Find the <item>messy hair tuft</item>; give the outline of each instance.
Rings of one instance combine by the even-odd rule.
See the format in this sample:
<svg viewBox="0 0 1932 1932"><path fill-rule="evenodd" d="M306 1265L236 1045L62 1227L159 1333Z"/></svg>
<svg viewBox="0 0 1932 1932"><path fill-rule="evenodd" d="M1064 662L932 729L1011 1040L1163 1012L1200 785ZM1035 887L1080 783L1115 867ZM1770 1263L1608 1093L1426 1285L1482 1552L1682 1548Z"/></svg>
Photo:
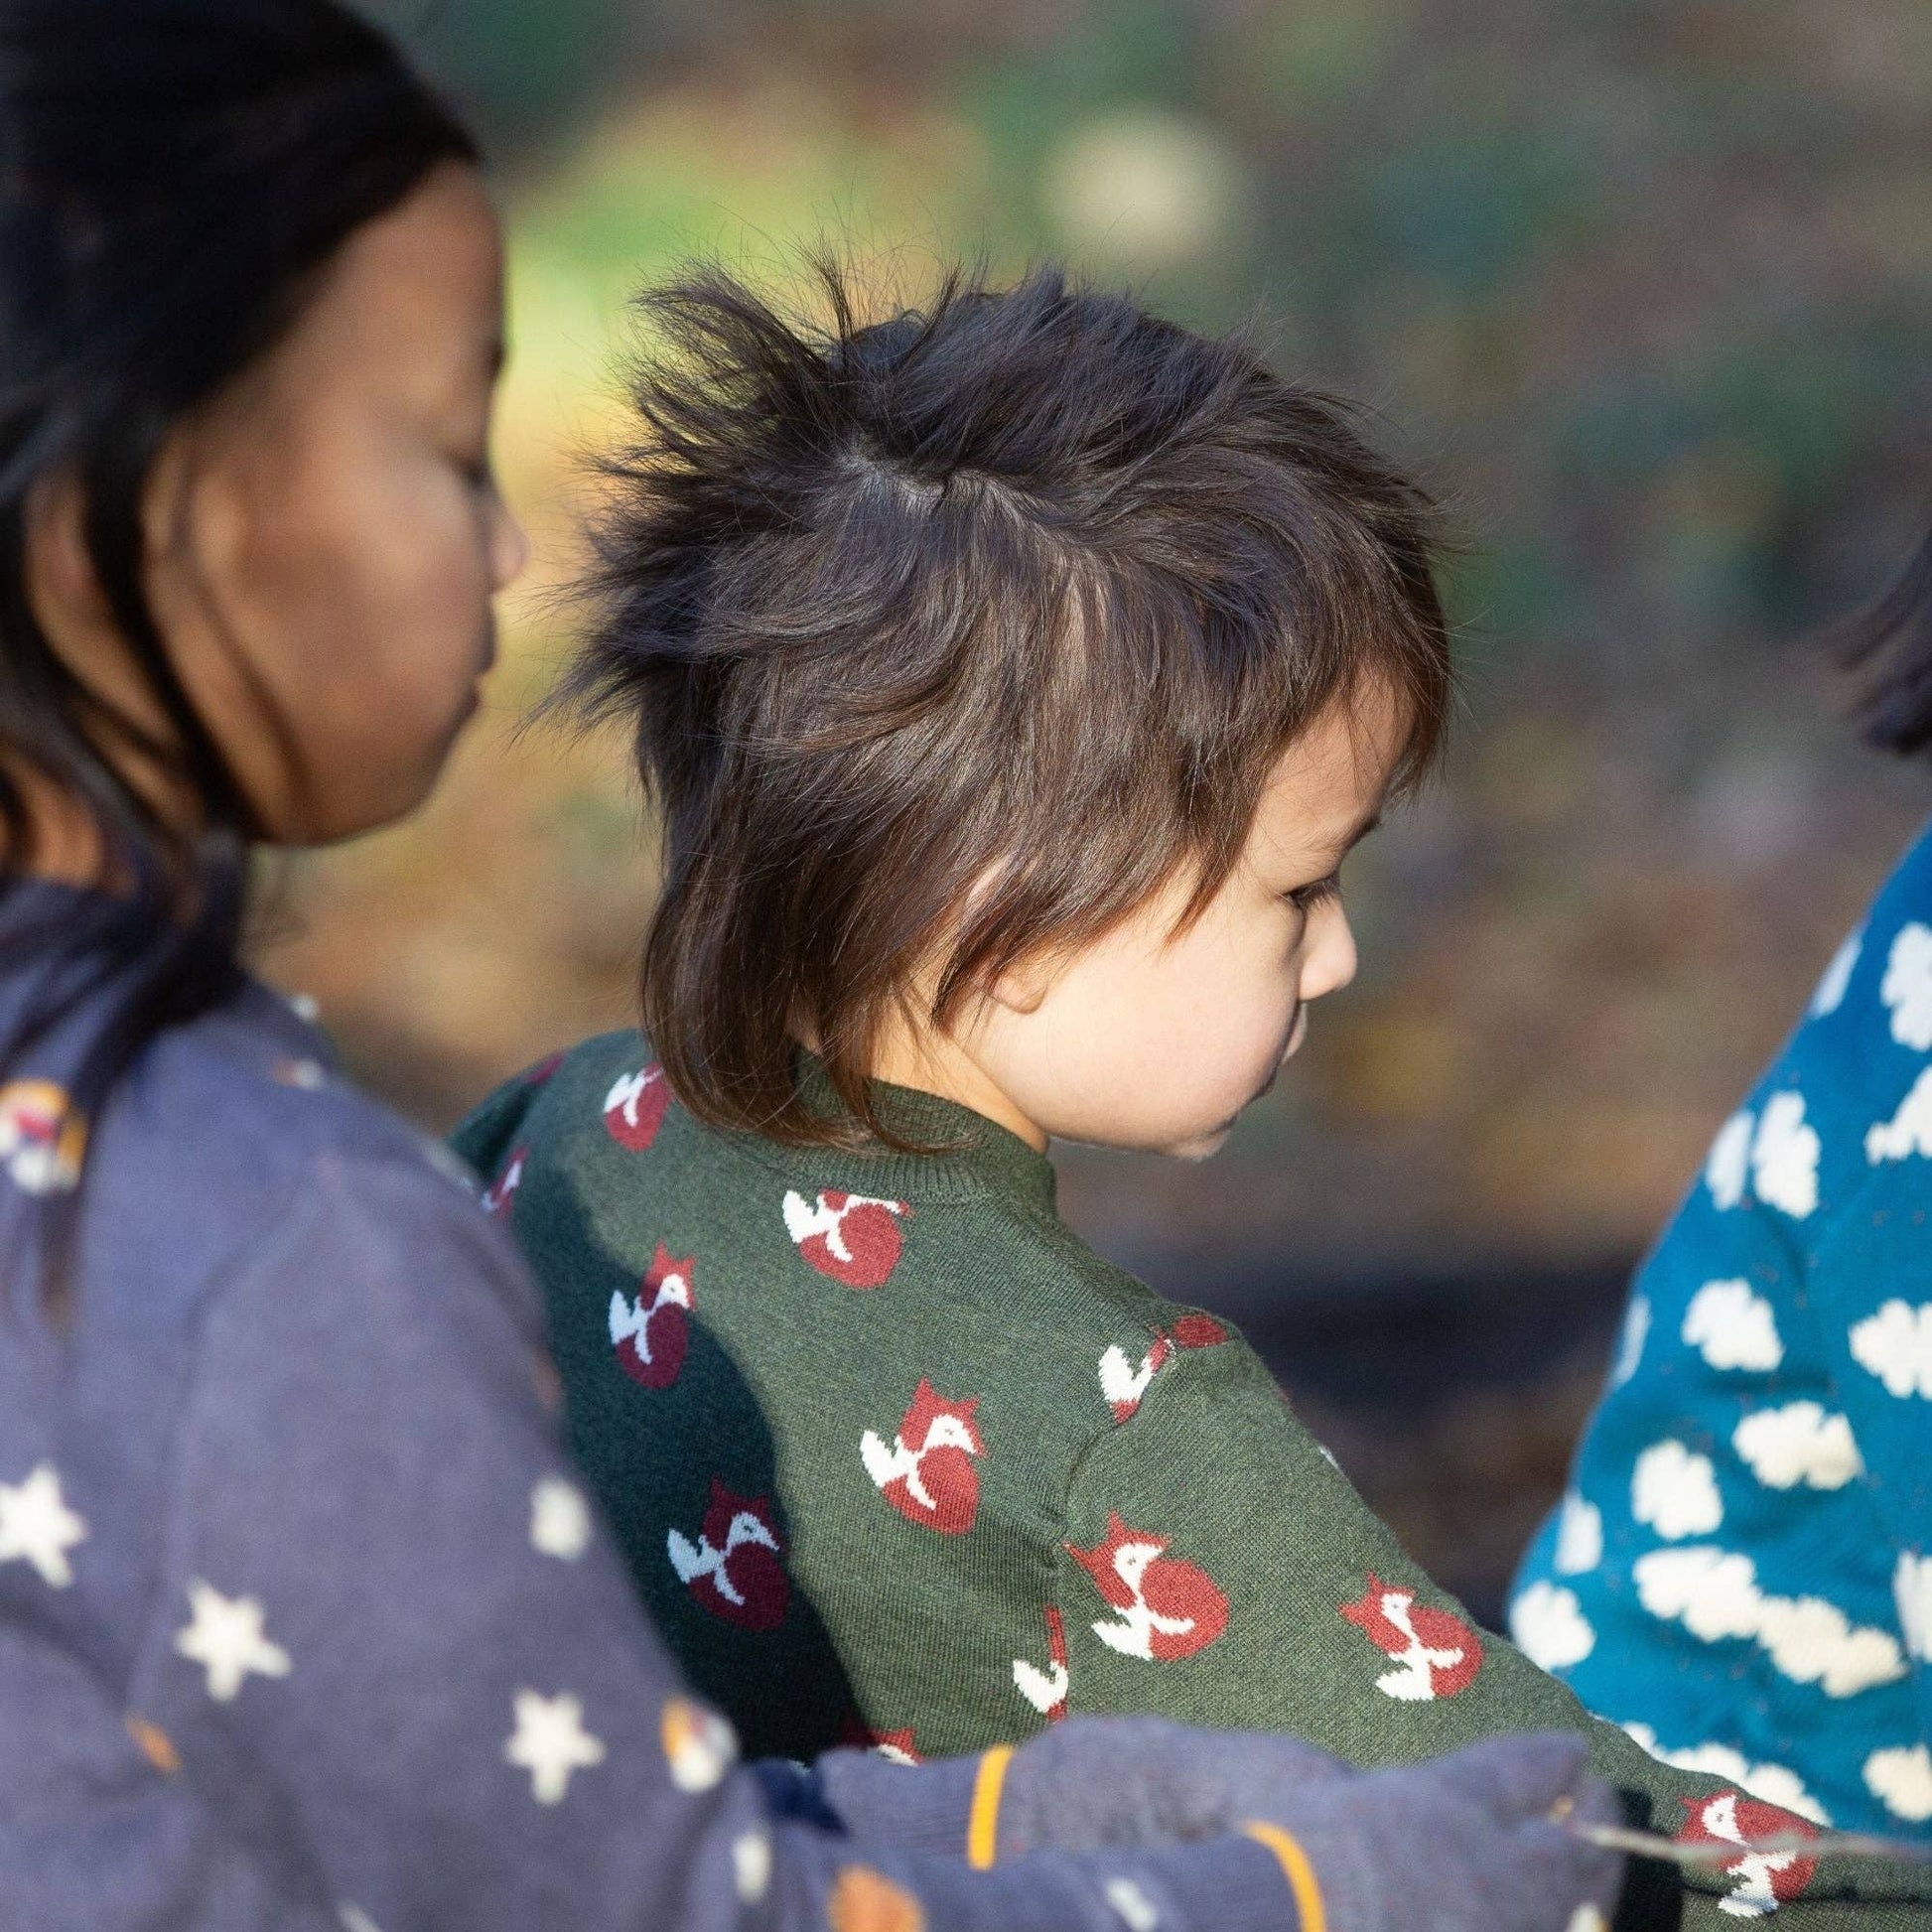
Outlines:
<svg viewBox="0 0 1932 1932"><path fill-rule="evenodd" d="M944 1027L977 989L1023 958L1097 938L1190 867L1197 913L1237 863L1267 777L1285 747L1369 679L1392 686L1410 727L1399 781L1413 780L1435 754L1450 699L1449 645L1432 571L1433 504L1371 450L1343 404L1273 374L1245 335L1207 338L1042 266L1005 290L954 269L922 305L868 321L851 273L821 258L810 317L783 308L718 267L700 266L638 298L646 338L630 381L640 435L606 467L589 638L561 696L582 715L631 723L639 770L664 822L667 879L643 948L642 1020L677 1094L699 1119L803 1145L883 1139L866 1076L882 1025L896 1008ZM797 1091L793 1049L803 1039L818 1051L846 1117L825 1118Z"/></svg>

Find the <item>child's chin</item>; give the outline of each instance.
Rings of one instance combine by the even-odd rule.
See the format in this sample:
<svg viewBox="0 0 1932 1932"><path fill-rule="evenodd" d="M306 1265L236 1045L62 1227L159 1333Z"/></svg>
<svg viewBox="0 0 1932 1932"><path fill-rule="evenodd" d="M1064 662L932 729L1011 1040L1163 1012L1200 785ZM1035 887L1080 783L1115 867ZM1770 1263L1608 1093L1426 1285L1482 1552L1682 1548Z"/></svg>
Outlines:
<svg viewBox="0 0 1932 1932"><path fill-rule="evenodd" d="M1208 1159L1220 1150L1227 1140L1233 1124L1229 1121L1198 1136L1170 1145L1165 1151L1173 1158L1197 1163Z"/></svg>

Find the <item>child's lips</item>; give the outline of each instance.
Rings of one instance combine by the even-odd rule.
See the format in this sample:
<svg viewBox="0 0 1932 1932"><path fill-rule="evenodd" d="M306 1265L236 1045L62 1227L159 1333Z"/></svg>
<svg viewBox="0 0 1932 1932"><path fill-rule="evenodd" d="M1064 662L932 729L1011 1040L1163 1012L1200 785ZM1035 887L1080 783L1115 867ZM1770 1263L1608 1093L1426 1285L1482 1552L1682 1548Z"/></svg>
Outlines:
<svg viewBox="0 0 1932 1932"><path fill-rule="evenodd" d="M1281 1064L1284 1064L1300 1050L1307 1038L1309 1028L1309 1012L1306 1003L1298 1006L1288 1040L1283 1052Z"/></svg>
<svg viewBox="0 0 1932 1932"><path fill-rule="evenodd" d="M1306 1039L1308 1032L1308 1008L1304 1005L1298 1008L1289 1036L1276 1065L1254 1097L1257 1101L1272 1091L1288 1061L1298 1052Z"/></svg>

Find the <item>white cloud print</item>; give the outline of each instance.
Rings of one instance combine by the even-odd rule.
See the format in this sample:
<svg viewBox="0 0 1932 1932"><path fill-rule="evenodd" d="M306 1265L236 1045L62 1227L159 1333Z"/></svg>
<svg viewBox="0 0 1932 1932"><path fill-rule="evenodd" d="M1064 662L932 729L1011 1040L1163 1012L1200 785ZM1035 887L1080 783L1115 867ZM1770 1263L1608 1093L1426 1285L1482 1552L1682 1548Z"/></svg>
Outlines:
<svg viewBox="0 0 1932 1932"><path fill-rule="evenodd" d="M1932 1154L1932 1067L1921 1071L1891 1119L1874 1123L1868 1130L1863 1144L1867 1160L1872 1165Z"/></svg>
<svg viewBox="0 0 1932 1932"><path fill-rule="evenodd" d="M1746 1109L1731 1116L1717 1135L1707 1159L1705 1177L1715 1203L1722 1210L1733 1209L1743 1200L1747 1182L1750 1146L1755 1125L1755 1115Z"/></svg>
<svg viewBox="0 0 1932 1932"><path fill-rule="evenodd" d="M1640 1363L1652 1320L1652 1307L1647 1297L1640 1293L1633 1296L1623 1321L1609 1378L1610 1386L1620 1386L1631 1379Z"/></svg>
<svg viewBox="0 0 1932 1932"><path fill-rule="evenodd" d="M1759 1200L1795 1218L1804 1219L1816 1209L1818 1198L1818 1168L1821 1146L1818 1134L1806 1121L1804 1097L1794 1091L1775 1094L1764 1106L1751 1147L1750 1159L1752 1183Z"/></svg>
<svg viewBox="0 0 1932 1932"><path fill-rule="evenodd" d="M1901 1555L1894 1572L1893 1591L1908 1652L1918 1659L1932 1661L1932 1558L1907 1551Z"/></svg>
<svg viewBox="0 0 1932 1932"><path fill-rule="evenodd" d="M1720 1131L1706 1160L1705 1180L1716 1206L1725 1211L1740 1205L1752 1191L1763 1202L1799 1220L1810 1215L1818 1205L1817 1175L1821 1145L1816 1131L1807 1122L1804 1098L1793 1090L1774 1094L1756 1116L1747 1109L1732 1116Z"/></svg>
<svg viewBox="0 0 1932 1932"><path fill-rule="evenodd" d="M1897 1042L1919 1052L1932 1048L1932 929L1916 921L1902 926L1892 943L1880 988L1881 999L1890 1012L1891 1034Z"/></svg>
<svg viewBox="0 0 1932 1932"><path fill-rule="evenodd" d="M1683 1341L1699 1350L1710 1367L1722 1370L1769 1371L1778 1368L1784 1355L1771 1303L1756 1294L1745 1279L1709 1281L1696 1292L1687 1308L1681 1331Z"/></svg>
<svg viewBox="0 0 1932 1932"><path fill-rule="evenodd" d="M1595 1632L1583 1613L1577 1596L1571 1589L1539 1580L1522 1591L1512 1602L1509 1614L1510 1635L1518 1647L1538 1668L1555 1673L1587 1659L1595 1645Z"/></svg>
<svg viewBox="0 0 1932 1932"><path fill-rule="evenodd" d="M1654 1528L1659 1535L1671 1541L1711 1532L1722 1524L1724 1512L1712 1462L1676 1440L1664 1440L1648 1448L1636 1458L1631 1483L1631 1511L1635 1519Z"/></svg>
<svg viewBox="0 0 1932 1932"><path fill-rule="evenodd" d="M1840 1699L1904 1676L1908 1668L1896 1640L1883 1629L1852 1625L1837 1606L1817 1596L1785 1597L1760 1592L1750 1558L1709 1546L1654 1551L1635 1562L1632 1573L1643 1608L1661 1619L1680 1622L1692 1635L1706 1642L1747 1638L1761 1647L1780 1674L1795 1682L1819 1684L1827 1696Z"/></svg>
<svg viewBox="0 0 1932 1932"><path fill-rule="evenodd" d="M1601 1511L1594 1505L1572 1490L1564 1496L1552 1562L1559 1575L1581 1575L1596 1570L1601 1560L1603 1543Z"/></svg>
<svg viewBox="0 0 1932 1932"><path fill-rule="evenodd" d="M1761 1484L1785 1491L1802 1483L1819 1490L1839 1489L1863 1471L1863 1461L1847 1416L1828 1412L1815 1402L1799 1401L1777 1408L1757 1411L1742 1418L1732 1435L1732 1445Z"/></svg>
<svg viewBox="0 0 1932 1932"><path fill-rule="evenodd" d="M1835 1013L1842 1004L1862 951L1863 934L1862 929L1848 936L1832 958L1818 984L1809 1007L1810 1016L1822 1019Z"/></svg>
<svg viewBox="0 0 1932 1932"><path fill-rule="evenodd" d="M1932 1818L1932 1752L1922 1743L1913 1746L1884 1748L1870 1753L1863 1766L1864 1783L1895 1816L1917 1824Z"/></svg>
<svg viewBox="0 0 1932 1932"><path fill-rule="evenodd" d="M1914 1307L1896 1298L1884 1302L1875 1313L1851 1327L1848 1344L1855 1359L1881 1382L1888 1394L1902 1399L1914 1396L1932 1400L1932 1303Z"/></svg>

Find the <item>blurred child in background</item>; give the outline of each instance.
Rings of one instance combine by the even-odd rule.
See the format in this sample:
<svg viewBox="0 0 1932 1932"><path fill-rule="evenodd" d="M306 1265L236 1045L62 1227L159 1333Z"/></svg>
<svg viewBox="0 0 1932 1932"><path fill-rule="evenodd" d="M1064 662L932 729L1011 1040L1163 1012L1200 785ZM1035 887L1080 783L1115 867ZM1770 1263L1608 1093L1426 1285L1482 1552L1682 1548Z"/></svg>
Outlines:
<svg viewBox="0 0 1932 1932"><path fill-rule="evenodd" d="M1820 1824L1932 1838L1932 1303L1925 1285L1926 1224L1932 1196L1932 844L1921 838L1831 963L1792 1040L1718 1138L1701 1178L1637 1278L1610 1383L1580 1449L1569 1492L1524 1561L1510 1611L1517 1639L1598 1711L1674 1761L1718 1773ZM1860 633L1859 653L1875 666L1863 720L1872 744L1913 755L1932 743L1932 538Z"/></svg>

